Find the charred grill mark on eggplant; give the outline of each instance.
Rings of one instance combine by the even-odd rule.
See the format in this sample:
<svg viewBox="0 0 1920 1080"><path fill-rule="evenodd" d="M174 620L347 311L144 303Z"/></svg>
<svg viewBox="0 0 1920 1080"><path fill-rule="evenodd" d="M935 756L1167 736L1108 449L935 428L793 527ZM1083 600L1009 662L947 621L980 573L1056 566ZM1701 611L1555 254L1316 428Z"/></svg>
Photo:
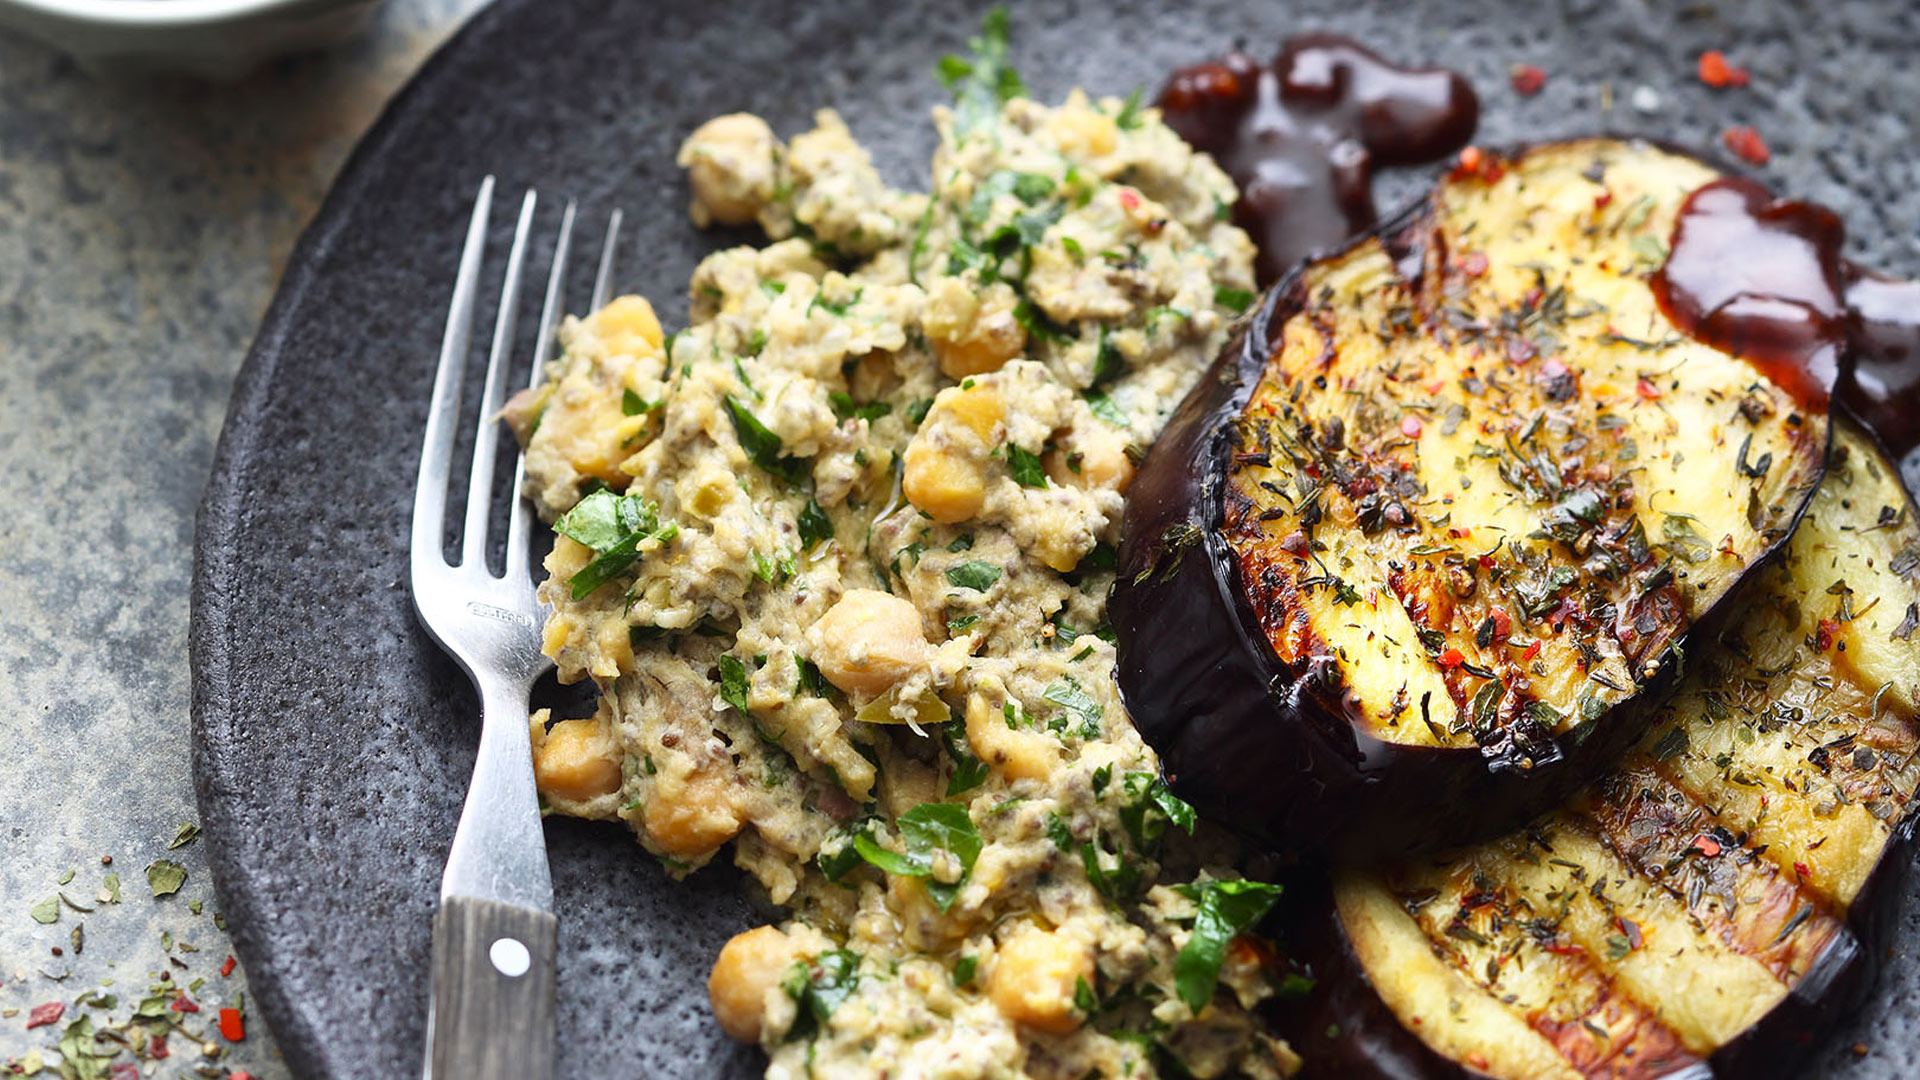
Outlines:
<svg viewBox="0 0 1920 1080"><path fill-rule="evenodd" d="M1851 1008L1870 983L1890 900L1910 858L1920 775L1920 645L1899 634L1906 607L1920 597L1920 529L1893 467L1851 423L1841 425L1827 479L1780 561L1766 569L1721 633L1696 651L1687 674L1650 729L1619 765L1565 805L1512 834L1440 857L1337 874L1334 923L1340 942L1320 969L1335 987L1365 986L1385 1010L1346 1005L1361 1026L1344 1037L1374 1046L1393 1074L1412 1077L1640 1076L1654 1078L1786 1075L1814 1032ZM1684 1052L1651 1068L1649 1057L1598 1059L1593 1044L1562 1039L1569 1016L1592 1012L1594 979L1609 980L1613 1004L1673 1032ZM1407 959L1422 950L1451 960L1446 978ZM1445 1012L1475 1016L1474 1025L1440 1023ZM1545 1003L1526 995L1525 978L1544 986ZM1516 1035L1518 1021L1544 1039L1535 1045Z"/></svg>
<svg viewBox="0 0 1920 1080"><path fill-rule="evenodd" d="M1821 476L1830 429L1822 401L1797 397L1746 362L1673 331L1646 286L1684 194L1717 175L1696 160L1641 143L1598 139L1539 146L1472 173L1450 174L1423 203L1347 251L1303 266L1269 293L1145 459L1130 494L1121 576L1112 599L1121 684L1130 712L1185 797L1218 820L1279 850L1361 857L1431 849L1494 834L1563 799L1640 738L1695 635L1714 633L1730 598L1787 538ZM1177 552L1164 539L1172 529L1199 541Z"/></svg>

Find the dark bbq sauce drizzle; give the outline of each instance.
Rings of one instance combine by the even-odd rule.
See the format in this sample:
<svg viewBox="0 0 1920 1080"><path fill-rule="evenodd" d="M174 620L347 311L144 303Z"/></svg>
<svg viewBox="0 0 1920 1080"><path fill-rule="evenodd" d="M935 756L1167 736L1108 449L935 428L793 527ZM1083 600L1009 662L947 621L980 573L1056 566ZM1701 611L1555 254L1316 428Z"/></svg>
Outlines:
<svg viewBox="0 0 1920 1080"><path fill-rule="evenodd" d="M1667 260L1648 282L1663 313L1684 333L1722 351L1746 359L1807 408L1824 412L1847 337L1847 314L1842 292L1842 262L1839 254L1846 232L1835 213L1814 203L1775 201L1763 186L1746 178L1730 177L1711 182L1689 195L1676 219Z"/></svg>
<svg viewBox="0 0 1920 1080"><path fill-rule="evenodd" d="M1903 281L1882 277L1848 264L1845 299L1848 310L1848 331L1855 362L1851 378L1841 383L1841 400L1874 431L1889 454L1898 462L1920 447L1920 281Z"/></svg>
<svg viewBox="0 0 1920 1080"><path fill-rule="evenodd" d="M1662 310L1680 330L1701 341L1749 360L1810 408L1825 408L1822 386L1829 385L1843 355L1851 356L1854 369L1837 383L1840 401L1870 428L1896 461L1920 447L1920 283L1881 277L1841 259L1845 230L1833 211L1814 203L1774 200L1762 185L1743 178L1724 178L1690 194L1676 222L1667 261L1649 281Z"/></svg>
<svg viewBox="0 0 1920 1080"><path fill-rule="evenodd" d="M1333 250L1378 222L1370 183L1373 166L1433 163L1463 148L1471 138L1478 120L1478 98L1463 77L1446 69L1399 67L1343 36L1313 34L1288 39L1271 65L1263 67L1238 49L1223 58L1176 70L1157 99L1166 122L1191 145L1212 155L1242 191L1233 217L1256 241L1258 280L1268 285L1301 259Z"/></svg>

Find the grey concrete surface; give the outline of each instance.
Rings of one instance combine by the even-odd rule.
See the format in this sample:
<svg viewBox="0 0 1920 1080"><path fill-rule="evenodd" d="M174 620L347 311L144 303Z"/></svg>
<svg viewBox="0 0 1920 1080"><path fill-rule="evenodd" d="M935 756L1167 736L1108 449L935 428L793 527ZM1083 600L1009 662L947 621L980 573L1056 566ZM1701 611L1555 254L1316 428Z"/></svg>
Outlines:
<svg viewBox="0 0 1920 1080"><path fill-rule="evenodd" d="M84 1014L99 1028L126 1021L162 970L201 1007L202 1012L172 1014L207 1041L173 1034L166 1060L150 1063L124 1050L114 1061L140 1063L142 1077L220 1077L242 1070L261 1080L287 1076L265 1024L249 1011L244 1040L232 1044L215 1033L219 1008L245 1004L245 970L218 974L231 949L218 925L201 842L166 848L195 813L188 763L188 600L194 520L231 384L290 249L344 158L391 94L481 0L393 0L362 36L333 54L283 60L234 85L173 79L95 77L35 42L0 36L0 1074L40 1053L50 1075L61 1030ZM153 897L145 869L160 857L176 861L188 874L177 895ZM29 1030L30 1009L57 1000L67 1005L60 1022ZM88 912L63 903L53 924L35 921L34 906L60 893ZM120 903L97 903L108 872L122 878ZM89 989L118 998L115 1008L76 1008Z"/></svg>

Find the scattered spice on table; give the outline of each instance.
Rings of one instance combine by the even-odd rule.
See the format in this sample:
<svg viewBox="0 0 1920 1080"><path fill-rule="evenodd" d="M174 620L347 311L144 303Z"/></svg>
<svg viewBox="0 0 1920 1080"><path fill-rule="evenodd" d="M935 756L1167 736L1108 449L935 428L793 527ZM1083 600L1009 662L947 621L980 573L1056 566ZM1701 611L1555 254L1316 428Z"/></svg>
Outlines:
<svg viewBox="0 0 1920 1080"><path fill-rule="evenodd" d="M1765 165L1770 159L1770 150L1756 129L1751 126L1742 125L1729 128L1722 133L1721 140L1728 150L1749 163L1757 165Z"/></svg>
<svg viewBox="0 0 1920 1080"><path fill-rule="evenodd" d="M1543 88L1547 80L1547 73L1537 65L1523 63L1514 65L1510 70L1510 81L1514 90L1523 96L1533 96Z"/></svg>
<svg viewBox="0 0 1920 1080"><path fill-rule="evenodd" d="M1703 52L1698 59L1698 76L1701 82L1715 89L1744 87L1748 84L1750 76L1747 69L1732 65L1721 50L1714 49Z"/></svg>

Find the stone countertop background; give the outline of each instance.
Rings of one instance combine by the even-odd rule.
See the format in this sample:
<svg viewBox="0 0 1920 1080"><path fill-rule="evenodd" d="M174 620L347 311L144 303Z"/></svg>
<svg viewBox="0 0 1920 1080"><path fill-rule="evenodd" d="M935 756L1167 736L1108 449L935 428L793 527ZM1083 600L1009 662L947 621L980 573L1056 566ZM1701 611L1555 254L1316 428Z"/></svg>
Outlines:
<svg viewBox="0 0 1920 1080"><path fill-rule="evenodd" d="M187 636L194 519L235 375L291 248L353 145L408 76L484 0L391 0L364 34L330 54L279 61L237 84L94 77L40 44L0 35L0 718L0 1066L55 1043L81 992L101 986L122 1000L111 1016L122 1021L162 969L183 985L205 977L190 1024L208 1031L217 1059L175 1035L170 1059L143 1076L221 1076L236 1068L264 1080L288 1075L261 1020L250 1013L244 1040L231 1044L213 1033L218 1007L233 1005L245 990L244 970L218 975L230 949L220 929L200 841L167 850L182 824L196 820L189 770ZM178 895L152 897L145 867L164 856L188 871ZM52 1000L69 1003L61 1023L28 1031L28 1009ZM52 925L31 918L33 906L61 892L90 913L64 905ZM107 871L123 878L121 903L96 904ZM71 933L84 926L84 948L74 956Z"/></svg>

